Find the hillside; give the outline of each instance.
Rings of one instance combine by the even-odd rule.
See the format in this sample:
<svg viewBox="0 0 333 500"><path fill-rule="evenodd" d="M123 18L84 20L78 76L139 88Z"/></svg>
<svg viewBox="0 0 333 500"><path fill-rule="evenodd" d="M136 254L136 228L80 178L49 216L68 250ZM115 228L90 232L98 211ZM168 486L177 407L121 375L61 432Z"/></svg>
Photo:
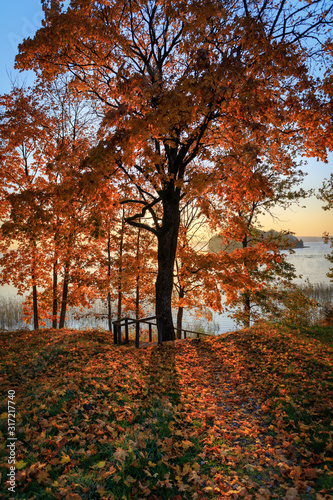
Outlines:
<svg viewBox="0 0 333 500"><path fill-rule="evenodd" d="M252 240L252 242L250 238L249 241L248 246L254 245L261 239L270 239L272 238L277 240L280 248L284 248L288 247L295 248L304 248L304 243L302 239L299 239L292 235L283 235L283 238L279 237L279 232L272 230L269 231L258 231L256 235ZM209 240L208 247L209 251L216 253L222 250L226 251L231 252L235 249L242 248L242 243L237 241L233 241L227 244L223 243L223 239L219 235L215 235Z"/></svg>
<svg viewBox="0 0 333 500"><path fill-rule="evenodd" d="M7 490L5 472L1 478L2 498L75 499L223 499L227 498L258 499L330 499L329 491L333 486L332 443L333 331L327 328L301 331L262 325L250 329L200 341L177 341L174 345L136 349L130 346L113 346L108 333L100 331L24 331L0 334L2 358L1 373L2 404L1 413L1 463L8 471L7 390L15 391L16 423L16 489L14 498Z"/></svg>

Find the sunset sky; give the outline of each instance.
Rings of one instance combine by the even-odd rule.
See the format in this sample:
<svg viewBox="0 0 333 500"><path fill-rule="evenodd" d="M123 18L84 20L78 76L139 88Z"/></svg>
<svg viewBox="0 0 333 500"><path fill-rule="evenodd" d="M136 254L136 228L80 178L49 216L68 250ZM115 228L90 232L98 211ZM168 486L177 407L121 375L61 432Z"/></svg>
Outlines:
<svg viewBox="0 0 333 500"><path fill-rule="evenodd" d="M16 78L18 73L13 70L15 56L17 52L17 46L25 37L32 36L40 25L43 15L40 0L14 0L10 2L2 2L0 8L0 90L2 94L10 91L10 78ZM266 217L263 221L264 229L283 229L292 231L298 236L322 236L323 232L329 232L333 235L333 212L325 212L321 209L322 203L314 197L304 201L305 209L295 206L291 209L286 211L277 208L274 213L277 218ZM309 173L303 185L305 189L313 188L317 190L321 186L324 179L329 177L333 168L333 154L331 154L329 163L325 164L309 158L305 171ZM19 75L20 81L24 80L24 74L27 82L31 81L32 76L28 73Z"/></svg>

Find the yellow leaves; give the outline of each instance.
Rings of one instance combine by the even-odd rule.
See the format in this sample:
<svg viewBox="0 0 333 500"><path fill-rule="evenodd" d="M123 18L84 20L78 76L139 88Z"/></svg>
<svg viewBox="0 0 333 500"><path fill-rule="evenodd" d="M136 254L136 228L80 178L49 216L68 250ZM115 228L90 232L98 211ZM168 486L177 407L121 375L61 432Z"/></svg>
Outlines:
<svg viewBox="0 0 333 500"><path fill-rule="evenodd" d="M24 469L26 467L27 463L28 462L25 462L22 460L18 461L17 461L15 465L16 469L19 470Z"/></svg>
<svg viewBox="0 0 333 500"><path fill-rule="evenodd" d="M194 446L192 442L188 440L183 440L185 441L181 441L181 445L184 449L185 450L186 450L192 446Z"/></svg>
<svg viewBox="0 0 333 500"><path fill-rule="evenodd" d="M213 494L214 492L213 488L210 486L206 486L208 487L204 487L203 490L205 493L209 494Z"/></svg>
<svg viewBox="0 0 333 500"><path fill-rule="evenodd" d="M68 464L66 463L70 462L70 458L69 455L67 455L63 453L62 452L62 457L59 463L62 464Z"/></svg>
<svg viewBox="0 0 333 500"><path fill-rule="evenodd" d="M106 461L99 461L98 463L93 466L93 468L101 469L105 467L106 463Z"/></svg>

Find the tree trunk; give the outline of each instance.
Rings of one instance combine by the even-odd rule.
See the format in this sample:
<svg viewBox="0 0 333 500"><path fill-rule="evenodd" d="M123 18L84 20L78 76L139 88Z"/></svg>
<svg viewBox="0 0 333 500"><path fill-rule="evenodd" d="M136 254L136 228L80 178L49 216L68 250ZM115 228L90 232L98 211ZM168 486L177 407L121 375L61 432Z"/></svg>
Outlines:
<svg viewBox="0 0 333 500"><path fill-rule="evenodd" d="M139 227L138 229L137 241L136 256L137 269L136 282L136 292L135 307L135 311L136 319L139 319L140 305L140 235L141 231Z"/></svg>
<svg viewBox="0 0 333 500"><path fill-rule="evenodd" d="M57 268L58 262L57 259L53 265L53 297L52 318L52 327L56 329L57 327L57 323L58 303L58 281Z"/></svg>
<svg viewBox="0 0 333 500"><path fill-rule="evenodd" d="M33 305L34 327L35 330L39 328L38 307L37 287L36 278L36 263L37 259L36 254L36 243L37 242L33 241L33 246L32 267L32 277Z"/></svg>
<svg viewBox="0 0 333 500"><path fill-rule="evenodd" d="M124 231L124 226L125 222L124 217L124 212L123 210L123 214L121 230L121 234L119 250L119 255L118 276L118 293L117 314L117 319L119 320L121 319L122 305L122 301L123 289L122 291L123 283L122 284L123 276L123 253Z"/></svg>
<svg viewBox="0 0 333 500"><path fill-rule="evenodd" d="M158 318L159 330L163 341L174 340L175 336L172 315L171 301L173 288L173 283L174 265L176 253L179 228L180 223L179 196L173 193L167 193L163 199L163 216L162 225L157 234L158 244L158 272L155 286L156 292L156 315Z"/></svg>
<svg viewBox="0 0 333 500"><path fill-rule="evenodd" d="M60 315L59 324L59 328L64 328L65 323L67 304L68 294L69 268L69 264L67 263L65 264L64 279L63 287L62 302Z"/></svg>
<svg viewBox="0 0 333 500"><path fill-rule="evenodd" d="M108 310L108 327L110 332L112 332L112 318L111 297L111 292L108 292L107 300Z"/></svg>
<svg viewBox="0 0 333 500"><path fill-rule="evenodd" d="M243 323L245 327L250 327L251 311L251 306L250 293L251 292L247 291L243 294L243 308L244 316Z"/></svg>
<svg viewBox="0 0 333 500"><path fill-rule="evenodd" d="M112 332L112 320L111 299L110 283L111 271L111 235L110 230L109 228L108 237L107 253L108 261L108 281L109 291L107 296L108 312L108 323L109 331Z"/></svg>
<svg viewBox="0 0 333 500"><path fill-rule="evenodd" d="M184 309L181 305L179 308L178 306L177 319L177 338L180 339L181 339L182 328L183 312ZM184 293L183 295L182 299L184 297ZM180 294L179 297L180 298L181 298Z"/></svg>
<svg viewBox="0 0 333 500"><path fill-rule="evenodd" d="M243 323L245 327L249 327L250 325L251 313L251 292L250 290L246 290L243 294L243 310L244 316ZM247 249L248 245L248 234L245 234L242 243L242 247Z"/></svg>
<svg viewBox="0 0 333 500"><path fill-rule="evenodd" d="M37 289L37 288L36 284L34 284L33 287L33 308L34 324L34 328L35 330L39 328L38 309ZM33 277L33 282L34 280L34 275Z"/></svg>

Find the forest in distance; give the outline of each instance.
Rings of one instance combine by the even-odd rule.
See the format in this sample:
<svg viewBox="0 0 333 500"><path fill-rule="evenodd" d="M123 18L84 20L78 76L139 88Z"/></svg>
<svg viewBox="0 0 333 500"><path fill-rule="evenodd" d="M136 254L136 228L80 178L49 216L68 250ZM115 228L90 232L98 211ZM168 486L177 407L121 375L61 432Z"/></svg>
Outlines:
<svg viewBox="0 0 333 500"><path fill-rule="evenodd" d="M68 307L88 307L97 299L107 300L109 325L111 330L111 308L119 319L127 314L139 319L152 303L163 341L181 334L184 310L195 310L198 315L222 311L225 303L235 310L234 317L245 326L259 318L307 321L315 305L312 299L292 283L296 270L285 258L287 249L303 244L285 232L262 232L259 222L261 214L288 207L310 195L301 187L304 176L298 157L313 157L327 162L327 153L332 150L332 7L329 1L302 1L299 9L283 0L276 5L272 1L201 2L159 2L145 0L135 3L98 1L94 2L72 1L65 7L59 2L43 2L44 26L20 45L15 66L22 71L34 69L37 77L34 87L26 87L13 83L12 91L0 97L0 193L1 209L0 250L0 284L12 284L24 298L24 316L37 329L48 319L54 328L64 328ZM317 194L326 210L331 210L333 177L327 179ZM204 250L203 233L215 234L230 249ZM328 321L330 304L320 321ZM176 326L173 320L173 310L177 311Z"/></svg>

